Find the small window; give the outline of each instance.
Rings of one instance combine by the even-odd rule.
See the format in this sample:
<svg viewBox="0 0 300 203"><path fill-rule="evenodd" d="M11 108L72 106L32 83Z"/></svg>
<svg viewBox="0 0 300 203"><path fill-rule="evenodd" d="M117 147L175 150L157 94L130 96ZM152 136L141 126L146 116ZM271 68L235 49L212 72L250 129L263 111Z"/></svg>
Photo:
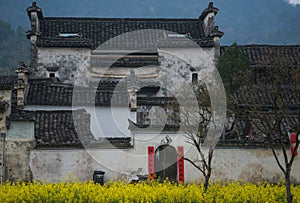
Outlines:
<svg viewBox="0 0 300 203"><path fill-rule="evenodd" d="M192 84L197 84L198 82L198 73L193 73L192 76Z"/></svg>
<svg viewBox="0 0 300 203"><path fill-rule="evenodd" d="M183 34L179 34L173 33L175 34L168 34L168 37L185 37L187 36Z"/></svg>
<svg viewBox="0 0 300 203"><path fill-rule="evenodd" d="M50 73L49 76L50 78L54 78L55 77L55 73Z"/></svg>
<svg viewBox="0 0 300 203"><path fill-rule="evenodd" d="M70 37L80 37L80 34L78 33L59 33L59 37L67 37L65 38Z"/></svg>

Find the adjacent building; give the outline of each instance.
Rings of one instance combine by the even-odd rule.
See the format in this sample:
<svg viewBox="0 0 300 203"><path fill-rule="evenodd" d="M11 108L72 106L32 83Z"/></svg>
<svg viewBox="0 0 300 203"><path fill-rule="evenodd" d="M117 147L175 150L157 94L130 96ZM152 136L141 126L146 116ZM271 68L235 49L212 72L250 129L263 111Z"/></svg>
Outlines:
<svg viewBox="0 0 300 203"><path fill-rule="evenodd" d="M11 180L21 179L26 180L39 179L56 181L70 173L82 180L92 179L93 172L101 170L105 172L105 180L124 177L129 180L134 180L157 172L163 179L168 178L175 181L189 182L201 178L201 174L188 163L182 161L182 155L187 156L196 161L198 157L196 150L189 144L184 132L174 126L174 120L169 116L178 113L165 105L190 92L180 92L185 85L189 85L191 93L204 83L214 83L206 76L211 74L220 55L226 48L220 46L220 40L223 34L214 23L218 10L211 2L196 19L88 18L44 17L42 10L34 3L26 9L32 28L26 33L31 45L31 56L30 69L21 63L16 72L17 77L4 77L0 84L2 99L9 104L1 113L4 143L4 164L2 177ZM245 139L249 132L238 130L234 133L224 133L235 128L245 128L246 123L241 123L236 127L228 120L215 154L213 178L222 180L229 179L252 181L263 179L276 182L280 176L279 171L275 169L272 154L260 141L254 142ZM280 46L250 45L240 47L247 51L253 67L258 68L269 49L284 50L285 55L279 55L287 58L292 57L299 62L299 46ZM300 176L295 172L294 177L296 182L300 182ZM299 162L295 163L296 170L300 168Z"/></svg>

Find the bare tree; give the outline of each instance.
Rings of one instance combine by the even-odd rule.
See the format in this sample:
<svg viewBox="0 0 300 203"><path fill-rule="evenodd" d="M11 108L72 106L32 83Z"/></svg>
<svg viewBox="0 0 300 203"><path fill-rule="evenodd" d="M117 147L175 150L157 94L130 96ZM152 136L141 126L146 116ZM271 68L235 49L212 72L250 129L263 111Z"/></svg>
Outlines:
<svg viewBox="0 0 300 203"><path fill-rule="evenodd" d="M194 84L194 95L188 95L184 94L185 98L180 102L176 104L173 103L170 105L173 110L175 109L176 114L172 114L171 120L175 121L179 126L180 124L180 129L184 134L187 139L187 142L193 146L196 150L199 158L195 160L185 156L186 157L182 157L191 164L204 175L204 189L203 193L207 192L212 171L212 164L214 149L213 145L208 146L208 148L204 149L203 142L207 135L209 128L212 124L212 113L210 97L207 89L204 84ZM182 92L186 92L186 87L182 87ZM177 114L180 113L180 116Z"/></svg>
<svg viewBox="0 0 300 203"><path fill-rule="evenodd" d="M272 64L260 66L264 69L254 83L250 84L241 90L237 104L240 108L242 114L246 115L253 125L261 134L266 140L272 151L277 164L284 175L286 190L286 199L289 203L293 201L293 196L291 192L291 173L293 165L299 145L299 137L300 129L299 120L300 112L299 103L300 99L299 82L299 67L296 67L281 58L275 53L269 53L268 57L272 59ZM293 153L289 153L289 139L288 132L294 132L296 135L296 142ZM280 149L283 160L276 152L276 148Z"/></svg>

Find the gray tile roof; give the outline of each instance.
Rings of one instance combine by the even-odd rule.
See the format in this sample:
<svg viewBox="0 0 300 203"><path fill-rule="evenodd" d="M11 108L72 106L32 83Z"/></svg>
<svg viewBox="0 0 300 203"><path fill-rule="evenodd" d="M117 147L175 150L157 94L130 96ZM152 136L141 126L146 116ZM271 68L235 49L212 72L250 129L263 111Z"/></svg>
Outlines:
<svg viewBox="0 0 300 203"><path fill-rule="evenodd" d="M178 39L170 38L172 39L160 40L159 39L158 47L161 48L184 48L182 47L189 48L199 48L199 44L202 47L213 47L214 45L213 39L212 41L211 38L196 39L190 40L188 38L182 39Z"/></svg>
<svg viewBox="0 0 300 203"><path fill-rule="evenodd" d="M81 142L86 143L96 143L96 139L93 136L90 130L90 117L88 113L84 110L78 110L77 112L67 111L35 111L36 116L35 127L35 137L37 146L48 146L77 145L81 145ZM77 119L80 124L80 128L75 129L74 123L74 119ZM80 139L78 135L78 134L80 134Z"/></svg>
<svg viewBox="0 0 300 203"><path fill-rule="evenodd" d="M282 63L288 64L292 66L300 66L300 45L239 45L239 48L243 50L247 53L250 63L250 65L257 66L266 66L271 65L275 62L279 60ZM221 53L224 53L227 47L228 46L222 46L221 49Z"/></svg>
<svg viewBox="0 0 300 203"><path fill-rule="evenodd" d="M108 142L115 146L121 146L126 147L130 146L130 137L116 138L96 139L90 130L90 116L85 110L81 109L80 110L70 111L35 111L34 113L36 118L35 123L35 138L37 147L81 147L84 145L86 147L99 147L104 145Z"/></svg>
<svg viewBox="0 0 300 203"><path fill-rule="evenodd" d="M140 106L163 106L167 105L171 102L175 102L177 101L173 99L175 98L169 97L157 97L153 96L151 97L147 96L149 97L137 97L137 105Z"/></svg>
<svg viewBox="0 0 300 203"><path fill-rule="evenodd" d="M279 60L280 59L282 63L298 66L300 66L300 45L290 46L282 46L262 45L252 45L247 46L240 46L240 48L244 49L247 53L249 57L250 63L252 65L270 65L274 62Z"/></svg>
<svg viewBox="0 0 300 203"><path fill-rule="evenodd" d="M245 116L237 117L235 121L235 125L233 129L227 129L226 137L221 142L228 144L230 142L238 144L238 143L246 145L262 145L269 146L268 139L261 131L261 129L265 131L270 131L270 130L267 124L273 123L274 119L274 115L270 114L267 112L255 112L256 115L254 119L250 120ZM298 115L294 114L289 114L284 116L282 122L281 129L285 136L284 141L288 146L289 142L288 134L296 123L298 125ZM273 145L280 144L280 138L277 133L272 133L270 138L271 138ZM250 122L252 127L252 133L248 134L249 129L248 129ZM267 120L267 122L264 121Z"/></svg>
<svg viewBox="0 0 300 203"><path fill-rule="evenodd" d="M218 145L221 146L268 146L268 140L266 136L255 126L257 125L262 129L266 129L267 127L264 122L260 115L266 114L263 118L273 121L274 119L271 114L267 111L257 112L256 111L257 115L254 120L250 121L246 115L241 115L235 118L233 123L227 122L225 125L224 134L220 138ZM138 110L137 115L137 123L130 122L129 128L134 131L143 129L148 130L154 130L156 129L161 130L163 127L163 131L178 131L180 123L176 125L173 123L167 123L158 125L154 123L150 123L145 119L144 114L151 108L142 108L145 110L143 111ZM137 102L139 107L144 107L159 106L163 107L170 106L170 102L176 102L173 98L169 97L138 97ZM287 135L293 125L297 124L298 120L298 115L292 112L287 115L283 118L282 127L282 131ZM274 134L272 135L273 145L279 144L279 139L278 135ZM250 133L249 124L252 123L252 133ZM167 115L174 111L166 111ZM259 99L263 100L265 99L262 95ZM286 139L286 144L288 144L288 139ZM170 117L174 119L174 115ZM266 101L270 102L269 100Z"/></svg>
<svg viewBox="0 0 300 203"><path fill-rule="evenodd" d="M258 86L252 85L254 86L241 87L235 94L235 105L236 105L241 108L245 108L254 109L254 108L268 111L273 110L274 98L283 102L288 109L289 111L293 111L299 108L300 100L299 102L298 94L298 90L287 85L281 87L280 92L278 93L273 90L277 89L277 88L271 85L265 85L264 87L260 86Z"/></svg>
<svg viewBox="0 0 300 203"><path fill-rule="evenodd" d="M130 68L135 67L154 66L158 66L159 64L159 58L157 53L146 53L148 54L134 52L136 53L133 53L119 58L117 58L112 55L111 56L107 55L104 57L97 58L97 54L93 53L92 55L91 62L91 66L94 67L132 67Z"/></svg>
<svg viewBox="0 0 300 203"><path fill-rule="evenodd" d="M81 106L111 106L112 96L116 99L114 104L122 106L127 103L128 105L128 95L127 90L125 84L120 86L122 87L115 91L115 88L119 81L111 80L101 80L96 91L94 88L76 88L74 91L74 86L62 83L58 81L54 81L50 79L39 79L37 80L31 80L29 83L28 92L26 98L26 105L35 105L58 106L70 106L74 105Z"/></svg>
<svg viewBox="0 0 300 203"><path fill-rule="evenodd" d="M108 40L122 34L134 31L148 29L153 29L164 30L189 36L192 39L196 40L199 45L204 47L211 46L213 41L212 38L204 40L203 23L200 19L171 19L143 18L69 18L45 17L41 19L40 29L41 33L36 44L39 46L62 47L90 47L94 49ZM153 50L156 48L158 39L165 39L164 32L160 32L155 34L150 33L148 39L140 39L142 35L136 37L126 38L125 40L115 41L113 47L109 47L109 49L114 48L118 49L126 47L127 49L142 50ZM78 34L78 36L63 37L59 35L65 33L74 34Z"/></svg>
<svg viewBox="0 0 300 203"><path fill-rule="evenodd" d="M9 115L8 120L11 121L35 121L36 117L35 113L30 111L25 111L19 110L17 111L15 110Z"/></svg>
<svg viewBox="0 0 300 203"><path fill-rule="evenodd" d="M87 87L76 87L74 90L74 86L69 84L65 84L59 81L48 78L44 79L35 79L29 80L28 90L27 91L25 105L32 105L55 106L98 106L109 107L113 104L115 106L129 106L129 97L127 89L127 83L124 81L119 82L119 79L106 79L100 80L100 82L91 88ZM140 95L152 95L158 91L160 84L151 80L145 80L138 83L142 87L138 93Z"/></svg>

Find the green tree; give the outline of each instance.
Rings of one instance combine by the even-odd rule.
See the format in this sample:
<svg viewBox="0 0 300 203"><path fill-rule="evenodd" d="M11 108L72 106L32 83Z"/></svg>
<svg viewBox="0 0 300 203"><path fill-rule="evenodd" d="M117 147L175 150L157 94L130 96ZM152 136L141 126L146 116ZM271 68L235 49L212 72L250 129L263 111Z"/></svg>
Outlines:
<svg viewBox="0 0 300 203"><path fill-rule="evenodd" d="M219 57L217 65L217 68L223 81L226 91L227 95L232 95L240 86L242 83L241 79L245 79L242 75L246 74L249 69L250 65L250 64L247 53L241 49L239 47L237 43L234 43L230 46L225 48L225 52Z"/></svg>

